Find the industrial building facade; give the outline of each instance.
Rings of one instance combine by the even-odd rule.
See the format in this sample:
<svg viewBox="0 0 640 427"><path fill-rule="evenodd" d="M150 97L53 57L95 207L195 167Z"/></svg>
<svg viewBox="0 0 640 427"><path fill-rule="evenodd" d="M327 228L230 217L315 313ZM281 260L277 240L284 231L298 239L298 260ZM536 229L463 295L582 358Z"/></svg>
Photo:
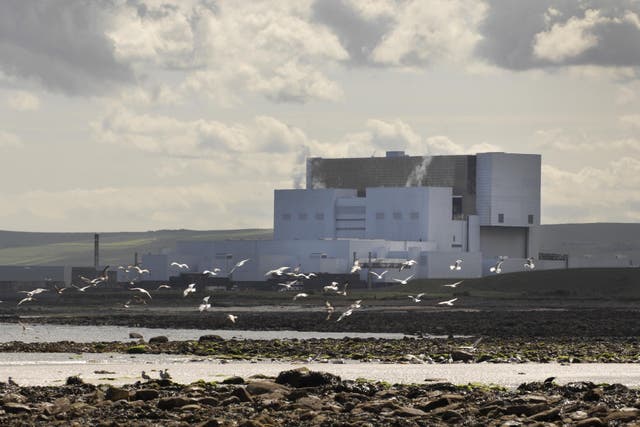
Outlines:
<svg viewBox="0 0 640 427"><path fill-rule="evenodd" d="M249 257L253 261L234 273L233 280L264 281L264 273L276 266L299 266L304 271L342 274L349 271L355 259L372 267L390 265L405 259L414 259L418 262L410 271L394 272L384 277L386 281L414 274L416 278L454 278L477 277L487 273L498 257L508 257L502 271L521 271L525 258L538 254L536 229L540 222L540 181L541 159L539 155L500 153L452 156L408 156L401 152L388 152L385 157L328 159L312 158L307 160L307 189L284 189L274 191L274 240L268 241L180 242L177 248L177 256L203 268L208 268L217 262L232 263ZM462 258L464 269L451 271L449 265ZM366 279L367 272L363 270L361 279Z"/></svg>

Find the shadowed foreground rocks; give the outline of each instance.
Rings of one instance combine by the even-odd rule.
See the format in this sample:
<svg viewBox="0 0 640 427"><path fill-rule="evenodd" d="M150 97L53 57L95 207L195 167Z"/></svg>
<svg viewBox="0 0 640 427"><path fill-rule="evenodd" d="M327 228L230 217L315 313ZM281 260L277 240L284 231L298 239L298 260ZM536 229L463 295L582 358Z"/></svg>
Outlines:
<svg viewBox="0 0 640 427"><path fill-rule="evenodd" d="M406 426L446 425L537 425L558 424L583 426L624 425L640 419L640 391L620 385L597 385L586 381L559 386L551 381L522 384L517 390L475 385L458 386L447 383L425 384L419 378L414 385L393 385L362 380L346 381L328 373L312 372L302 369L279 373L278 378L256 377L242 379L235 376L222 383L198 382L186 385L163 381L140 382L122 387L84 384L74 380L68 385L56 387L24 387L0 383L2 406L0 410L0 425L41 425L148 426L152 425L175 426L372 426L383 425Z"/></svg>

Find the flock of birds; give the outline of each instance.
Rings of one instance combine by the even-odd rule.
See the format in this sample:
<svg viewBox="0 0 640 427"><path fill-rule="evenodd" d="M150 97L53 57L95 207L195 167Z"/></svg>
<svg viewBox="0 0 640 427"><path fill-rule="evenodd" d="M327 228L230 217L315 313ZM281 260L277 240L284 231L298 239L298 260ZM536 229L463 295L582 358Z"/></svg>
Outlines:
<svg viewBox="0 0 640 427"><path fill-rule="evenodd" d="M288 266L282 266L265 272L265 278L285 278L289 280L277 283L280 292L295 291L301 287L300 280L315 278L316 273L304 273L300 271L300 267L292 268ZM137 265L118 266L118 269L128 273L134 272L138 275L130 281L128 290L135 293L123 304L123 308L129 308L131 304L146 304L153 297L149 290L135 285L139 278L151 272ZM98 277L91 279L80 276L85 286L77 286L73 284L69 287L55 288L56 292L61 295L70 288L74 288L79 292L84 292L108 281L108 273L110 266L106 266ZM342 285L335 281L322 287L323 294L330 294L348 297L348 281ZM30 291L18 291L26 295L16 304L19 306L28 302L35 301L38 294L49 291L48 289L38 288ZM335 321L340 322L362 306L362 300L357 300L350 304ZM495 265L489 267L489 271L498 274L502 273L502 266L507 257L501 255ZM197 308L201 312L211 310L210 295L204 297ZM183 298L196 291L197 283L190 283L182 291ZM417 263L414 259L403 260L399 267L399 271L410 268ZM326 320L330 320L335 310L332 304L327 299L324 308L327 313ZM204 270L201 274L208 277L215 277L222 271L219 267L208 270ZM412 274L404 278L392 278L393 281L406 286L416 275ZM463 260L457 259L449 267L451 271L462 271ZM229 271L228 276L251 260L243 259L235 264ZM534 258L527 258L523 268L530 270L535 268ZM415 303L421 303L425 293L420 293L416 295L407 295ZM355 260L350 270L352 274L359 271L363 268L359 261ZM169 265L180 269L190 269L188 264L175 261ZM379 272L369 271L370 275L382 280L389 270ZM437 305L452 306L459 298L453 298L448 300L438 302ZM310 296L306 292L298 292L293 297L293 301ZM457 288L464 280L445 284L444 287ZM232 323L237 322L238 316L227 313L226 318ZM171 285L161 284L153 292L165 289L172 289Z"/></svg>

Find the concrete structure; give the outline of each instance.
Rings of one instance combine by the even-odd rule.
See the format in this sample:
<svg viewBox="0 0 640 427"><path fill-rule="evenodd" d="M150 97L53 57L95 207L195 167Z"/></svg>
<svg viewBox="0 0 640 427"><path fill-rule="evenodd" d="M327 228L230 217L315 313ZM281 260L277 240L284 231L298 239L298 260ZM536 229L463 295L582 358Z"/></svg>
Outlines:
<svg viewBox="0 0 640 427"><path fill-rule="evenodd" d="M234 273L233 279L243 281L265 281L264 273L276 266L299 266L304 271L342 274L349 271L355 258L369 267L395 266L407 259L415 259L418 263L409 270L386 275L384 281L411 275L424 278L451 278L476 277L486 274L498 256L508 256L514 269L522 269L525 258L537 255L536 227L540 224L540 156L502 153L481 153L474 156L407 156L402 152L389 152L386 157L341 159L310 158L307 162L307 189L274 191L274 241L181 242L177 246L175 256L197 269L218 267L227 273L239 259L251 258L251 262ZM448 268L457 259L462 259L464 268L458 271ZM360 279L366 280L368 272L363 268Z"/></svg>

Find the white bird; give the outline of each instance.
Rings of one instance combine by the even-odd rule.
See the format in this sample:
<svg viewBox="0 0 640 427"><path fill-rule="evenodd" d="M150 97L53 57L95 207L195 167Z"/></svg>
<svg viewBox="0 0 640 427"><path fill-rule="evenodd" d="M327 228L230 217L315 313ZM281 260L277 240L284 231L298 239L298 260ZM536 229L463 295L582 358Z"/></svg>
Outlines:
<svg viewBox="0 0 640 427"><path fill-rule="evenodd" d="M299 293L297 294L293 297L293 299L294 301L298 299L299 298L308 297L309 295L305 293Z"/></svg>
<svg viewBox="0 0 640 427"><path fill-rule="evenodd" d="M211 304L205 301L206 302L201 303L198 308L200 312L207 310L208 310L211 308ZM208 301L208 298L207 299Z"/></svg>
<svg viewBox="0 0 640 427"><path fill-rule="evenodd" d="M361 266L360 265L359 260L355 260L352 267L350 272L353 273L354 273L361 270Z"/></svg>
<svg viewBox="0 0 640 427"><path fill-rule="evenodd" d="M127 300L129 301L126 301L123 305L124 308L129 308L130 306L131 300Z"/></svg>
<svg viewBox="0 0 640 427"><path fill-rule="evenodd" d="M171 289L171 286L166 284L161 284L161 286L160 284L156 290L165 289Z"/></svg>
<svg viewBox="0 0 640 427"><path fill-rule="evenodd" d="M41 288L38 288L31 291L17 291L20 293L24 293L29 297L33 297L33 296L43 292L47 292L49 290Z"/></svg>
<svg viewBox="0 0 640 427"><path fill-rule="evenodd" d="M349 306L349 309L356 309L361 308L361 304L362 300L357 300Z"/></svg>
<svg viewBox="0 0 640 427"><path fill-rule="evenodd" d="M389 271L387 270L386 270L379 274L373 271L370 271L370 274L373 275L379 279L379 280L383 278L383 276Z"/></svg>
<svg viewBox="0 0 640 427"><path fill-rule="evenodd" d="M220 268L215 268L212 270L205 270L201 273L204 275L212 276L216 276L221 270Z"/></svg>
<svg viewBox="0 0 640 427"><path fill-rule="evenodd" d="M251 259L244 259L235 264L233 268L230 270L229 274L232 274L236 269L241 267L249 261Z"/></svg>
<svg viewBox="0 0 640 427"><path fill-rule="evenodd" d="M328 302L330 301L325 301L325 309L327 313L326 321L327 320L329 320L332 314L335 310L333 306Z"/></svg>
<svg viewBox="0 0 640 427"><path fill-rule="evenodd" d="M495 272L496 274L500 274L502 270L502 265L504 261L503 260L499 260L494 266L490 267L489 271L491 272Z"/></svg>
<svg viewBox="0 0 640 427"><path fill-rule="evenodd" d="M340 322L343 318L350 316L353 312L353 309L348 309L340 315L336 321L336 322Z"/></svg>
<svg viewBox="0 0 640 427"><path fill-rule="evenodd" d="M403 279L399 279L393 278L393 280L400 283L401 284L406 285L410 279L411 280L414 276L415 275L411 275Z"/></svg>
<svg viewBox="0 0 640 427"><path fill-rule="evenodd" d="M333 281L330 285L323 286L323 292L337 292L338 290L338 282Z"/></svg>
<svg viewBox="0 0 640 427"><path fill-rule="evenodd" d="M462 269L461 265L463 261L464 260L458 259L457 259L453 265L450 265L450 270L454 270L458 271Z"/></svg>
<svg viewBox="0 0 640 427"><path fill-rule="evenodd" d="M283 283L278 283L279 286L282 286L282 288L280 289L280 293L281 292L292 290L292 287L298 283L297 280L294 280L289 282Z"/></svg>
<svg viewBox="0 0 640 427"><path fill-rule="evenodd" d="M455 288L464 281L459 281L457 282L443 285L444 287L448 287Z"/></svg>
<svg viewBox="0 0 640 427"><path fill-rule="evenodd" d="M530 257L526 259L526 264L525 262L524 267L531 270L535 268L534 258L532 257Z"/></svg>
<svg viewBox="0 0 640 427"><path fill-rule="evenodd" d="M406 260L401 264L400 271L401 271L406 268L409 268L414 265L418 262L412 259L408 259L410 260Z"/></svg>
<svg viewBox="0 0 640 427"><path fill-rule="evenodd" d="M171 262L170 266L175 266L179 268L180 269L189 269L189 267L186 263L172 262Z"/></svg>
<svg viewBox="0 0 640 427"><path fill-rule="evenodd" d="M306 274L302 273L288 273L288 275L298 278L311 279L309 278L316 277L316 274L314 273L310 273Z"/></svg>
<svg viewBox="0 0 640 427"><path fill-rule="evenodd" d="M459 298L453 298L453 299L445 301L439 302L438 305L442 305L453 306L453 303Z"/></svg>
<svg viewBox="0 0 640 427"><path fill-rule="evenodd" d="M474 343L469 346L459 346L457 347L458 349L467 350L472 352L476 350L478 344L482 341L483 337L479 337Z"/></svg>
<svg viewBox="0 0 640 427"><path fill-rule="evenodd" d="M275 275L279 276L283 275L285 270L289 269L291 268L287 266L283 266L278 268L270 270L269 271L265 273L265 277L272 276L270 275Z"/></svg>
<svg viewBox="0 0 640 427"><path fill-rule="evenodd" d="M138 291L145 295L149 297L149 299L152 299L151 294L145 289L138 287L134 288L130 288L129 290L134 291Z"/></svg>
<svg viewBox="0 0 640 427"><path fill-rule="evenodd" d="M335 292L339 295L347 296L347 288L349 284L348 282L344 284L344 286L343 291L337 291Z"/></svg>
<svg viewBox="0 0 640 427"><path fill-rule="evenodd" d="M72 284L71 286L75 288L79 291L81 292L85 292L87 288L95 287L95 285L89 285L82 287L81 288Z"/></svg>
<svg viewBox="0 0 640 427"><path fill-rule="evenodd" d="M138 273L139 274L148 274L151 272L147 269L142 269L137 265L131 267L136 270Z"/></svg>
<svg viewBox="0 0 640 427"><path fill-rule="evenodd" d="M185 288L183 292L183 296L185 297L190 293L196 292L195 285L196 287L196 283L190 283L187 288Z"/></svg>
<svg viewBox="0 0 640 427"><path fill-rule="evenodd" d="M236 321L238 318L238 316L232 314L228 314L227 317L232 323L236 323Z"/></svg>
<svg viewBox="0 0 640 427"><path fill-rule="evenodd" d="M421 302L421 297L425 295L425 293L421 293L415 296L411 295L407 296L413 300L413 302L417 303Z"/></svg>
<svg viewBox="0 0 640 427"><path fill-rule="evenodd" d="M210 295L205 297L204 297L202 301L205 303L208 303L211 296Z"/></svg>
<svg viewBox="0 0 640 427"><path fill-rule="evenodd" d="M26 302L33 301L34 301L34 298L30 296L27 297L19 301L17 305L18 306Z"/></svg>

